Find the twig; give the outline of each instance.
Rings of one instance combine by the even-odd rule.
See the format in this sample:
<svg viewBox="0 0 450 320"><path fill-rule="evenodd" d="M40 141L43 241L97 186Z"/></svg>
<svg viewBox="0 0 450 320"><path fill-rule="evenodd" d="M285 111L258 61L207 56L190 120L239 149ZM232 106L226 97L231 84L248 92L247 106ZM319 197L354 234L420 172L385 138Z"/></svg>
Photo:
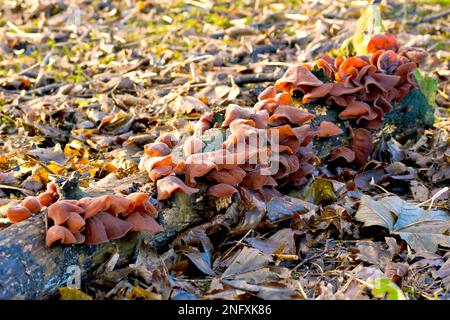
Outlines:
<svg viewBox="0 0 450 320"><path fill-rule="evenodd" d="M189 58L183 61L177 62L170 65L160 72L160 75L163 76L167 74L168 72L177 67L183 66L192 62L195 62L207 59L214 59L215 57L211 55L207 54L207 55L198 56Z"/></svg>
<svg viewBox="0 0 450 320"><path fill-rule="evenodd" d="M418 204L417 206L421 206L429 202L431 202L428 208L429 211L432 207L435 200L440 196L449 190L449 187L445 187L443 188L437 192L429 199L423 202Z"/></svg>
<svg viewBox="0 0 450 320"><path fill-rule="evenodd" d="M40 67L41 63L42 62L37 62L39 63L36 63L25 69L18 73L19 76L24 75L29 72L35 69L36 68Z"/></svg>
<svg viewBox="0 0 450 320"><path fill-rule="evenodd" d="M39 33L29 33L25 32L19 28L13 23L10 21L9 20L6 24L9 28L15 32L17 32L15 34L11 34L7 33L8 36L16 36L24 38L27 38L31 40L39 40L43 38L43 35Z"/></svg>
<svg viewBox="0 0 450 320"><path fill-rule="evenodd" d="M58 89L66 84L60 83L56 83L48 85L42 87L31 90L26 93L34 93L38 95L43 95L49 93L54 90Z"/></svg>
<svg viewBox="0 0 450 320"><path fill-rule="evenodd" d="M254 230L250 229L236 244L225 252L222 258L223 259L227 258L232 251L243 242L243 240Z"/></svg>
<svg viewBox="0 0 450 320"><path fill-rule="evenodd" d="M385 192L387 194L394 194L390 192L381 186L375 183L374 179L372 176L371 179L369 183L369 184L378 188Z"/></svg>
<svg viewBox="0 0 450 320"><path fill-rule="evenodd" d="M27 196L29 196L33 194L31 191L23 188L17 187L1 184L0 185L0 189L9 189L16 190L21 192Z"/></svg>
<svg viewBox="0 0 450 320"><path fill-rule="evenodd" d="M40 161L27 154L25 154L25 157L29 159L31 161L39 165L43 168L48 172L53 175L57 176L62 177L62 176L58 174L51 169L46 165Z"/></svg>
<svg viewBox="0 0 450 320"><path fill-rule="evenodd" d="M450 14L450 9L449 9L447 10L446 10L437 14L424 18L418 21L412 21L406 23L409 25L417 25L423 23L428 23L441 18L445 17Z"/></svg>
<svg viewBox="0 0 450 320"><path fill-rule="evenodd" d="M280 78L283 75L279 72L275 73L269 74L248 74L240 76L234 77L234 81L237 85L241 85L251 83L272 82L273 82Z"/></svg>
<svg viewBox="0 0 450 320"><path fill-rule="evenodd" d="M314 259L320 258L323 255L327 252L328 247L328 243L327 243L323 251L310 257L308 257L303 260L296 266L292 269L291 270L290 269L291 273L297 270L303 265L308 262ZM320 266L319 267L321 270Z"/></svg>

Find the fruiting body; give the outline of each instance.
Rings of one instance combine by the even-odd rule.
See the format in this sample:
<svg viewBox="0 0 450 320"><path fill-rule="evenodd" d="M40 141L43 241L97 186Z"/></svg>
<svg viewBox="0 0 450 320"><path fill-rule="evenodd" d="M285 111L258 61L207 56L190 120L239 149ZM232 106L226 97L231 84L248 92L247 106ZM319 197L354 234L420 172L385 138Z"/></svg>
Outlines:
<svg viewBox="0 0 450 320"><path fill-rule="evenodd" d="M39 200L35 197L26 197L22 202L22 206L23 206L29 210L34 214L39 213L41 210L41 204Z"/></svg>
<svg viewBox="0 0 450 320"><path fill-rule="evenodd" d="M49 206L48 211L48 218L54 225L49 228L47 236L47 244L51 245L59 241L63 244L80 243L85 243L91 245L101 244L112 240L121 238L131 231L161 232L164 229L153 219L157 217L158 212L151 202L150 196L145 193L134 193L127 196L115 195L106 195L94 198L83 198L79 200L61 200Z"/></svg>
<svg viewBox="0 0 450 320"><path fill-rule="evenodd" d="M16 223L27 219L32 216L32 212L26 208L21 206L9 206L7 210L7 217L11 222Z"/></svg>
<svg viewBox="0 0 450 320"><path fill-rule="evenodd" d="M70 230L63 226L56 225L51 227L50 227L48 231L47 230L46 240L47 246L50 246L56 242L59 241L63 244L72 244L77 243L77 239Z"/></svg>

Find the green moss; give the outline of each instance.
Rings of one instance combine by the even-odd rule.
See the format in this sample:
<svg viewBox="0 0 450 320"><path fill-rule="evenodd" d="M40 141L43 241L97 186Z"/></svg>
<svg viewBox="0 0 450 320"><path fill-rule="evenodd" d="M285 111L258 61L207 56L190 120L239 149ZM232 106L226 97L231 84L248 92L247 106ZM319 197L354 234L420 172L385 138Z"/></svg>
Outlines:
<svg viewBox="0 0 450 320"><path fill-rule="evenodd" d="M430 4L434 5L438 4L439 5L446 6L450 5L450 0L417 0L415 1L419 4Z"/></svg>
<svg viewBox="0 0 450 320"><path fill-rule="evenodd" d="M215 12L221 11L226 13L226 11L227 13L229 9L230 8L225 5L215 5L213 8Z"/></svg>
<svg viewBox="0 0 450 320"><path fill-rule="evenodd" d="M227 16L225 15L221 15L217 13L210 13L205 19L206 22L212 24L214 24L220 27L225 29L230 27L231 25Z"/></svg>
<svg viewBox="0 0 450 320"><path fill-rule="evenodd" d="M394 134L401 134L407 137L416 133L418 128L431 128L433 125L435 120L434 115L434 108L428 103L424 94L419 89L414 89L403 99L399 105L394 108L395 109L385 115L385 123L394 125Z"/></svg>
<svg viewBox="0 0 450 320"><path fill-rule="evenodd" d="M69 82L78 83L84 82L88 80L80 66L77 66L75 70L70 74L69 74L67 78L68 78Z"/></svg>
<svg viewBox="0 0 450 320"><path fill-rule="evenodd" d="M138 32L129 32L131 33L127 33L127 39L125 39L129 42L133 42L137 41L142 38L142 33Z"/></svg>
<svg viewBox="0 0 450 320"><path fill-rule="evenodd" d="M116 60L116 56L113 54L111 54L99 60L99 63L105 65L109 64L109 63L114 61Z"/></svg>
<svg viewBox="0 0 450 320"><path fill-rule="evenodd" d="M182 56L182 53L178 51L174 51L173 55L173 59L175 60L179 60Z"/></svg>
<svg viewBox="0 0 450 320"><path fill-rule="evenodd" d="M51 48L54 47L55 43L53 40L49 40L44 44L47 46Z"/></svg>
<svg viewBox="0 0 450 320"><path fill-rule="evenodd" d="M191 19L187 19L180 23L178 23L179 25L183 27L183 29L195 29L193 30L199 31L199 30L201 27L202 26L197 19L195 19L189 18Z"/></svg>

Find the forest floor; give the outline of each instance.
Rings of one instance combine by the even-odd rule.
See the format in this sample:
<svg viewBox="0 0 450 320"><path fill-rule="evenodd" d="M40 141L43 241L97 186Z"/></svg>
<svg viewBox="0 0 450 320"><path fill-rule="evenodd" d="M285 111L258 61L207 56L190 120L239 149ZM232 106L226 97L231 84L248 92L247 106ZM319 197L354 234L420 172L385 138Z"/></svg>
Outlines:
<svg viewBox="0 0 450 320"><path fill-rule="evenodd" d="M202 103L181 104L172 102L181 95L193 96L215 110L222 110L230 103L253 107L260 92L280 77L290 64L313 61L340 45L353 34L355 23L367 1L274 1L270 0L233 2L206 0L172 1L64 1L4 1L0 6L0 135L0 205L38 193L55 177L67 178L77 171L83 187L93 186L114 175L117 180L137 172L143 145L153 141L160 132L184 127L200 117ZM159 256L143 245L136 262L125 268L110 266L81 289L95 299L381 299L387 297L391 299L450 299L450 250L440 246L433 250L417 252L394 231L381 228L365 228L354 217L363 196L365 206L385 195L401 207L408 204L413 212L442 210L448 216L450 199L450 150L449 146L450 38L449 2L445 0L382 0L383 23L403 47L411 46L425 49L429 56L421 67L424 74L438 79L435 108L435 128L420 133L416 140L401 144L388 140L389 159L372 159L356 176L357 189L348 194L343 181L332 181L330 201L314 209L312 220L293 223L266 220L244 234L236 225L226 229L206 227L182 234ZM434 236L421 229L422 241L434 241ZM0 229L10 225L0 212ZM253 217L240 213L240 226ZM151 184L139 186L141 191L151 188ZM314 183L304 188L315 189Z"/></svg>

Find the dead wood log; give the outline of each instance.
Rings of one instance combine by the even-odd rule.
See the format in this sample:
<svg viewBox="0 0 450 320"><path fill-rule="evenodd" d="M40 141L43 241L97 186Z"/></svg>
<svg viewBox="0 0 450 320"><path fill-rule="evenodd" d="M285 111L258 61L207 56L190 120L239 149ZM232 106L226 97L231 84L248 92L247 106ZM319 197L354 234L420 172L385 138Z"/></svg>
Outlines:
<svg viewBox="0 0 450 320"><path fill-rule="evenodd" d="M131 234L124 238L107 244L93 246L81 245L46 247L44 239L45 227L45 215L39 215L17 224L11 226L0 232L0 299L41 299L53 296L59 287L66 285L71 275L71 266L80 267L82 280L89 278L97 268L107 261L112 254L117 252L120 257L118 264L126 264L136 253L139 243L144 239L156 248L161 248L168 244L173 237L184 230L211 219L218 212L202 203L196 203L186 196L179 195L162 210L160 221L167 231L156 235ZM391 113L387 114L384 128L374 131L380 140L392 136L396 138L407 139L415 136L425 129L431 127L433 123L433 109L419 90L413 90ZM335 146L347 143L350 135L344 135L338 138L320 139L315 146L321 158L325 158ZM84 196L75 186L67 182L61 190L65 197L75 199ZM320 120L328 120L334 122L340 122L337 116L338 110L331 108L325 108L325 112L316 117ZM87 192L91 196L111 192L112 187L108 186L101 190L96 189L97 193ZM317 114L317 105L310 105L308 109ZM143 176L139 177L129 177L129 180L135 181L147 177Z"/></svg>
<svg viewBox="0 0 450 320"><path fill-rule="evenodd" d="M107 261L115 253L119 254L118 266L126 265L136 254L140 243L144 240L157 249L163 247L180 232L207 219L213 213L194 205L189 204L189 198L181 194L174 198L171 206L163 209L163 214L160 222L167 230L157 235L138 233L131 233L122 239L99 245L78 245L64 246L58 245L48 248L45 243L46 217L46 212L11 226L0 232L0 299L42 299L49 298L55 295L58 288L72 283L74 272L79 272L82 281L91 278L95 270ZM78 199L87 195L94 196L111 193L114 186L98 187L94 190L82 191L77 187L77 177L69 180L59 187L59 192L67 199ZM122 186L132 182L142 181L147 179L146 175L140 174L135 176L120 180Z"/></svg>

